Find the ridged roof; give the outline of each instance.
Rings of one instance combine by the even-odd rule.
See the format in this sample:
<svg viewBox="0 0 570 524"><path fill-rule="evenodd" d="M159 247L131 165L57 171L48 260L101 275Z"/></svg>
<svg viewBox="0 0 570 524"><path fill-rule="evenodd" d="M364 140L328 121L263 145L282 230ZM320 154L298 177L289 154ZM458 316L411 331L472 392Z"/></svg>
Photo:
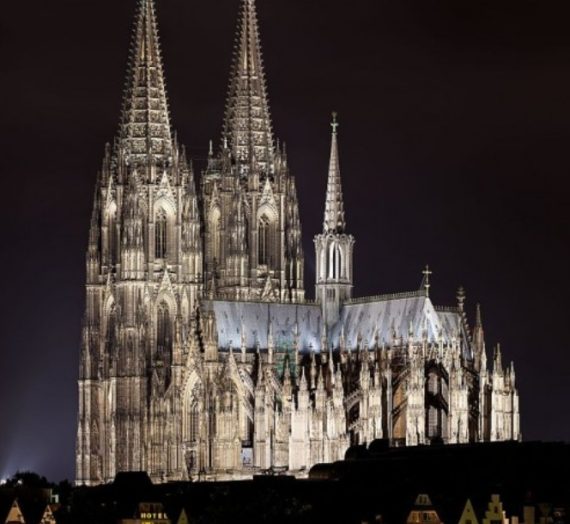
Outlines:
<svg viewBox="0 0 570 524"><path fill-rule="evenodd" d="M391 346L395 339L407 342L411 334L415 341L421 341L425 333L429 342L436 343L442 338L446 345L462 337L464 341L468 340L459 312L452 310L438 311L426 295L418 292L404 295L400 298L375 299L368 302L347 303L342 309L340 320L328 333L328 341L335 349L339 349L341 334L344 334L346 347L356 351L360 339L361 346L374 347L377 339L379 345ZM241 347L242 327L245 332L246 346L251 349L258 344L261 349L268 348L268 335L272 334L275 346L292 349L297 328L300 351L322 351L322 326L321 307L317 304L288 304L218 300L206 304L215 312L219 347L224 349ZM466 355L470 354L466 345Z"/></svg>

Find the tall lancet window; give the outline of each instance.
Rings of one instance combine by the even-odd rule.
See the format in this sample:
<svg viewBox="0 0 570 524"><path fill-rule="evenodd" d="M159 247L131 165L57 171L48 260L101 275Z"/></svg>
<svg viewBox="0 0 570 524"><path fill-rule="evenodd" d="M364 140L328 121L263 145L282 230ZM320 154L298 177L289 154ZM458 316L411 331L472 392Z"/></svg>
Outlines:
<svg viewBox="0 0 570 524"><path fill-rule="evenodd" d="M169 364L172 344L172 331L168 306L165 302L160 302L157 308L157 352L159 356L161 356L165 364Z"/></svg>
<svg viewBox="0 0 570 524"><path fill-rule="evenodd" d="M189 415L189 423L188 432L189 440L193 442L197 441L199 436L199 408L198 404L195 400L192 404Z"/></svg>
<svg viewBox="0 0 570 524"><path fill-rule="evenodd" d="M107 211L105 219L107 241L106 246L106 259L108 264L115 264L117 261L117 233L116 210L115 204L113 202Z"/></svg>
<svg viewBox="0 0 570 524"><path fill-rule="evenodd" d="M212 263L215 259L219 264L221 257L221 215L219 207L214 207L210 212L208 225L210 240L210 253Z"/></svg>
<svg viewBox="0 0 570 524"><path fill-rule="evenodd" d="M110 310L107 322L107 342L110 354L114 354L116 347L116 335L117 317L117 313L115 305L113 305Z"/></svg>
<svg viewBox="0 0 570 524"><path fill-rule="evenodd" d="M259 254L258 252L259 264L262 265L269 265L270 258L269 254L270 250L270 225L269 220L265 214L260 219L259 223L258 238Z"/></svg>
<svg viewBox="0 0 570 524"><path fill-rule="evenodd" d="M160 210L157 215L155 225L155 257L158 259L162 259L166 258L167 254L167 218L165 210Z"/></svg>

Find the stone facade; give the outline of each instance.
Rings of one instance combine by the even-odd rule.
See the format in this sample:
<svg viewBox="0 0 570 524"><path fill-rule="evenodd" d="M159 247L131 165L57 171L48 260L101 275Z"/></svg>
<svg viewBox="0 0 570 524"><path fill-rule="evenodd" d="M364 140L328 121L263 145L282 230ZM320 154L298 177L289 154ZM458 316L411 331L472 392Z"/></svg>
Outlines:
<svg viewBox="0 0 570 524"><path fill-rule="evenodd" d="M471 330L464 309L465 294L460 293L455 308L435 308L429 297L429 270L418 291L388 296L352 298L354 237L347 233L341 185L337 122L334 118L323 231L315 237L317 269L314 303L305 299L301 226L295 181L289 169L286 151L272 135L254 0L242 0L235 61L232 72L222 143L217 154L211 146L207 167L197 186L191 164L171 129L153 0L139 0L126 93L118 137L106 152L96 187L87 254L86 310L81 351L76 483L91 485L108 482L119 472L146 470L154 481L243 478L265 470L287 471L303 476L316 462L340 460L351 443L363 443L384 437L394 445L416 445L439 441L447 443L520 439L519 416L514 367L503 368L499 347L489 371L480 312Z"/></svg>

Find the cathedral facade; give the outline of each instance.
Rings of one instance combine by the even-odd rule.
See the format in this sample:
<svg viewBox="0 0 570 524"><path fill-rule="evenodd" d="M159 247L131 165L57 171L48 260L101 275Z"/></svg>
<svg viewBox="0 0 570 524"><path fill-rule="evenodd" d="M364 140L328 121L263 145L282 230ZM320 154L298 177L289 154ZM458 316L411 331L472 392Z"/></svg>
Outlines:
<svg viewBox="0 0 570 524"><path fill-rule="evenodd" d="M245 478L261 472L278 471L304 476L315 463L341 460L350 445L385 438L394 446L521 439L514 367L503 367L500 347L488 363L479 307L472 327L464 310L465 295L460 290L455 307L443 308L431 303L428 268L419 290L395 295L353 298L353 249L355 242L346 225L341 179L338 124L333 118L330 161L322 231L314 237L316 260L315 301L305 299L302 236L296 185L285 150L273 136L254 0L241 0L236 53L230 80L222 142L217 152L211 145L207 166L198 183L190 161L171 128L154 2L139 0L119 133L106 150L96 187L87 254L86 308L80 361L76 483L90 485L108 482L120 471L147 471L154 481Z"/></svg>

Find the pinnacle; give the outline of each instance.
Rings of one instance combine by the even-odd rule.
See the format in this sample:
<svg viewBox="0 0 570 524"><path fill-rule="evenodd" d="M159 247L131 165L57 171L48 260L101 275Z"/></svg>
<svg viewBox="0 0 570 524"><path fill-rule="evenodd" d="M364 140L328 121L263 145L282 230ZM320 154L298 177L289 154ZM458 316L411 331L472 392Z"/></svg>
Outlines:
<svg viewBox="0 0 570 524"><path fill-rule="evenodd" d="M155 11L154 0L139 0L139 8L137 13L130 54L131 56L119 133L120 148L124 149L127 160L133 163L143 163L150 158L166 163L172 155L174 147L170 126L170 122Z"/></svg>
<svg viewBox="0 0 570 524"><path fill-rule="evenodd" d="M475 326L478 327L482 327L482 324L481 307L479 303L476 306L476 317Z"/></svg>

